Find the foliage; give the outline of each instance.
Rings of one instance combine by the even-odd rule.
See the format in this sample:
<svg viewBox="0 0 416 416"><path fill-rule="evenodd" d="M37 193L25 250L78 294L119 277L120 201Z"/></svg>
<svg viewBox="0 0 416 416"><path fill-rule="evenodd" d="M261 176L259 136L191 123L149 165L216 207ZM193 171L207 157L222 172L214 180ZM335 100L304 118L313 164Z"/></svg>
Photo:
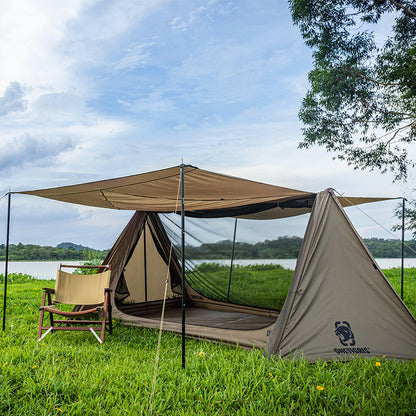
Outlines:
<svg viewBox="0 0 416 416"><path fill-rule="evenodd" d="M85 257L86 261L84 263L83 261L83 266L97 266L102 264L103 259L96 257L100 254L99 253L95 251L90 249L85 253ZM75 269L73 273L76 274L95 274L97 273L99 269L95 268L84 268L80 267L80 268Z"/></svg>
<svg viewBox="0 0 416 416"><path fill-rule="evenodd" d="M7 278L8 283L26 283L30 281L36 281L38 280L34 277L30 275L21 273L8 273L8 280ZM4 284L4 275L0 273L0 284Z"/></svg>
<svg viewBox="0 0 416 416"><path fill-rule="evenodd" d="M29 244L25 245L21 243L17 244L9 244L9 261L27 261L70 260L87 260L91 258L91 256L102 259L106 256L107 250L101 251L88 249L78 250L71 246L68 248L64 248ZM6 254L6 248L5 244L0 244L0 261L4 261Z"/></svg>
<svg viewBox="0 0 416 416"><path fill-rule="evenodd" d="M375 238L366 238L362 240L375 258L400 258L401 254L402 244L400 240ZM414 240L405 241L404 256L408 258L412 258L416 257L416 241Z"/></svg>
<svg viewBox="0 0 416 416"><path fill-rule="evenodd" d="M236 259L290 259L297 258L303 238L283 236L275 240L268 240L253 244L236 242L234 257ZM231 259L232 242L228 240L214 243L205 243L198 247L192 246L186 246L186 253L188 258L198 260ZM379 258L397 258L401 257L401 240L374 238L365 238L364 242L374 257ZM416 241L406 241L405 257L416 257Z"/></svg>
<svg viewBox="0 0 416 416"><path fill-rule="evenodd" d="M274 240L266 240L263 242L252 244L240 242L235 242L235 247L234 258L239 259L248 259L293 258L297 257L302 242L302 238L293 236L284 236ZM232 241L228 240L212 243L204 243L197 247L191 246L186 246L186 253L188 258L195 259L227 259L231 258L232 246Z"/></svg>
<svg viewBox="0 0 416 416"><path fill-rule="evenodd" d="M85 260L84 265L100 265L108 252L90 249L77 250L35 245L24 245L20 243L16 245L9 245L9 261L22 261L73 260ZM234 259L290 259L297 258L302 242L302 238L294 236L281 236L274 240L267 240L253 244L236 242ZM186 245L186 253L188 258L198 260L231 259L232 241L226 240L213 243L206 243L199 246ZM401 256L401 241L395 240L372 238L363 240L375 258L397 258ZM416 241L407 241L406 245L410 247L405 249L405 257L415 257ZM5 261L5 244L0 244L0 261Z"/></svg>
<svg viewBox="0 0 416 416"><path fill-rule="evenodd" d="M404 216L405 218L405 230L411 231L414 238L416 238L416 201L411 201L411 208L409 208L409 205L405 206ZM393 231L401 231L402 229L403 208L403 204L399 204L395 210L395 216L400 220L400 224L398 224L392 227Z"/></svg>
<svg viewBox="0 0 416 416"><path fill-rule="evenodd" d="M261 350L251 350L190 339L186 339L186 370L181 370L181 338L171 333L163 333L153 409L152 415L311 415L326 414L349 415L360 414L407 415L416 414L414 387L416 383L416 361L402 362L380 358L370 359L356 359L346 363L336 361L311 363L301 360L264 359ZM116 322L113 336L107 336L104 344L100 345L90 333L51 333L39 344L36 339L41 290L46 281L31 281L23 284L10 284L9 289L9 305L6 332L0 332L0 348L2 352L0 366L0 415L141 415L148 414L158 336L158 331L149 329L121 326ZM415 285L414 279L407 284Z"/></svg>
<svg viewBox="0 0 416 416"><path fill-rule="evenodd" d="M416 8L414 0L334 0L289 0L293 21L299 27L307 45L313 49L314 69L309 73L310 89L303 101L299 116L304 125L304 138L299 147L308 147L312 145L321 145L356 168L379 169L383 172L390 170L394 172L396 180L406 178L409 166L414 166L414 161L409 158L407 148L416 138L416 39ZM380 46L372 29L384 17L394 19L390 34Z"/></svg>

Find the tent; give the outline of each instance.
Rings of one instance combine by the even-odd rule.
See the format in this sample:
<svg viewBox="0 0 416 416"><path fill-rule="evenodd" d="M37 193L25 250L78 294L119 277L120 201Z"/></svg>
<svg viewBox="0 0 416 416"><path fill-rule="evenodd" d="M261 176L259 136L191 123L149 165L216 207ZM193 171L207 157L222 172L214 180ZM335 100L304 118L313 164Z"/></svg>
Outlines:
<svg viewBox="0 0 416 416"><path fill-rule="evenodd" d="M160 312L164 294L163 286L168 282L164 329L192 336L238 344L242 346L263 348L266 355L297 356L301 355L310 360L338 358L381 356L403 359L416 358L416 321L384 276L347 217L342 207L390 198L356 198L336 197L331 189L318 194L265 184L206 171L190 166L181 166L133 176L83 184L21 193L68 202L106 208L136 210L135 214L114 245L105 261L112 264L113 273L111 285L115 294L113 300L115 316L130 324L157 328L160 323ZM192 288L185 278L184 243L185 216L209 218L233 216L237 218L260 219L282 218L307 213L311 214L287 299L281 311L268 310L210 299ZM171 254L169 239L157 213L181 212L182 246L182 260Z"/></svg>
<svg viewBox="0 0 416 416"><path fill-rule="evenodd" d="M385 356L389 358L412 359L416 357L416 321L392 287L367 249L331 189L317 194L287 299L281 312L213 300L198 292L186 281L186 334L190 336L231 343L250 348L254 346L264 349L267 355L294 356L301 355L312 361L319 359L348 358L356 356ZM104 262L113 264L114 312L118 318L131 325L157 328L160 323L164 284L169 255L169 244L168 237L157 214L136 212L117 240ZM174 255L168 274L170 283L164 319L164 329L181 333L180 265Z"/></svg>

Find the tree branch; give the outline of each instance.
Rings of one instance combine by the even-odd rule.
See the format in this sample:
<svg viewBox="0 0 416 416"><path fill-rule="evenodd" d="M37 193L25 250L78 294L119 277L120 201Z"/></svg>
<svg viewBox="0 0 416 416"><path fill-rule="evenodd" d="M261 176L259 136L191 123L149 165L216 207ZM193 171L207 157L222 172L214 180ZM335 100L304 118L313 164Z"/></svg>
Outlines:
<svg viewBox="0 0 416 416"><path fill-rule="evenodd" d="M355 68L352 67L347 65L343 65L343 68L347 69L348 71L356 74L361 78L368 81L376 84L382 86L386 87L393 86L397 86L400 84L383 83L375 79L371 78L366 75L365 75Z"/></svg>
<svg viewBox="0 0 416 416"><path fill-rule="evenodd" d="M416 17L416 13L409 9L404 6L396 1L397 0L388 0L392 3L397 7L403 10L404 10L404 12L407 16L415 19Z"/></svg>

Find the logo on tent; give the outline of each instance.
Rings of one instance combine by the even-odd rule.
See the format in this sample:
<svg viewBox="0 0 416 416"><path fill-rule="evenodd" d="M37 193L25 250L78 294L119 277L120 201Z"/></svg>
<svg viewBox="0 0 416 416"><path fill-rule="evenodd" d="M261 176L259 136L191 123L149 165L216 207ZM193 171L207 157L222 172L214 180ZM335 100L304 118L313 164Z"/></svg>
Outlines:
<svg viewBox="0 0 416 416"><path fill-rule="evenodd" d="M335 324L335 334L339 337L340 343L344 346L351 346L351 347L355 346L356 342L355 343L355 338L350 325L347 321L336 321Z"/></svg>

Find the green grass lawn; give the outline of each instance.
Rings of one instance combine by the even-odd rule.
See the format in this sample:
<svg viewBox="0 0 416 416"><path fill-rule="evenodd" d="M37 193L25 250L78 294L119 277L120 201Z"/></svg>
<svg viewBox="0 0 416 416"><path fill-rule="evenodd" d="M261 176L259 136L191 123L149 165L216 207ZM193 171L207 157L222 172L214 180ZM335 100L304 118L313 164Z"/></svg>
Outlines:
<svg viewBox="0 0 416 416"><path fill-rule="evenodd" d="M267 264L263 265L259 264L255 264L247 266L234 265L231 281L229 302L270 309L281 310L287 295L293 274L293 270L286 269L279 265ZM195 269L200 279L196 279L191 273L187 277L193 288L209 298L216 300L227 300L229 277L229 266L212 263L202 263Z"/></svg>
<svg viewBox="0 0 416 416"><path fill-rule="evenodd" d="M312 364L304 361L270 360L264 358L260 350L249 350L201 341L187 339L186 370L181 370L181 341L179 336L169 333L163 333L153 410L152 415L401 415L416 415L416 361L408 362L387 361L382 358L354 360L350 362L319 362ZM40 344L36 340L42 286L51 286L54 282L36 281L23 276L8 285L8 303L6 332L0 332L0 415L147 415L151 393L158 333L151 329L123 327L116 323L112 337L107 335L105 343L101 346L90 333L63 333L49 334ZM416 282L414 270L406 274L405 300L415 314ZM398 271L391 271L389 277L396 288L400 279Z"/></svg>

